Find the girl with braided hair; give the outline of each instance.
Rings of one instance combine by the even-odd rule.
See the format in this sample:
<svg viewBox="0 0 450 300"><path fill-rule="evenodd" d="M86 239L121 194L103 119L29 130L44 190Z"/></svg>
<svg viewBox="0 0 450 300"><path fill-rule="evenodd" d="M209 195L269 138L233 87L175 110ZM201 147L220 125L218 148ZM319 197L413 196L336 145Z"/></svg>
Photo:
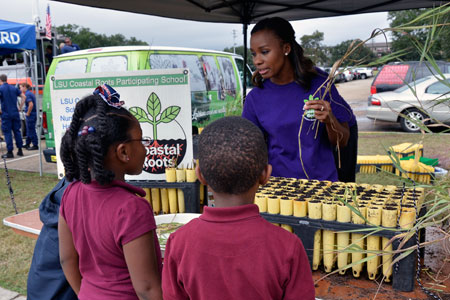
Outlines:
<svg viewBox="0 0 450 300"><path fill-rule="evenodd" d="M160 274L162 269L160 248L155 231L156 226L152 210L148 202L143 198L145 191L124 182L125 174L136 175L141 173L146 153L145 146L149 145L150 141L142 138L142 133L138 120L122 107L119 96L111 87L104 85L97 88L93 95L85 97L76 104L70 127L62 138L61 151L61 158L64 165L66 178L72 182L62 196L58 228L60 260L65 276L79 299L162 299Z"/></svg>
<svg viewBox="0 0 450 300"><path fill-rule="evenodd" d="M315 67L312 61L304 55L302 47L296 42L294 30L289 22L279 17L262 19L252 28L250 43L253 60L256 70L253 76L253 82L256 87L248 94L244 106L242 116L251 121L261 129L265 136L268 148L269 162L273 167L272 176L338 181L338 175L333 154L333 148L346 146L349 139L349 127L357 122L349 106L339 94L333 84L330 90L326 90L328 74Z"/></svg>

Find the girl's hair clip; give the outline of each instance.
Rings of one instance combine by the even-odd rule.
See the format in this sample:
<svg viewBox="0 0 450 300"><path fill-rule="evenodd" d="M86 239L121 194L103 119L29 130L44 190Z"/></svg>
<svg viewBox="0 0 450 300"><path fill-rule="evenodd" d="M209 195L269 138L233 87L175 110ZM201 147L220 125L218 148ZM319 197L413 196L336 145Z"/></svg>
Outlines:
<svg viewBox="0 0 450 300"><path fill-rule="evenodd" d="M107 104L111 106L119 109L124 105L124 101L120 101L120 96L112 87L107 84L102 84L104 85L99 86L94 90L93 94L101 96L101 97Z"/></svg>
<svg viewBox="0 0 450 300"><path fill-rule="evenodd" d="M88 134L88 133L92 133L95 132L95 128L91 126L87 127L89 126L85 126L78 132L78 136L84 136Z"/></svg>

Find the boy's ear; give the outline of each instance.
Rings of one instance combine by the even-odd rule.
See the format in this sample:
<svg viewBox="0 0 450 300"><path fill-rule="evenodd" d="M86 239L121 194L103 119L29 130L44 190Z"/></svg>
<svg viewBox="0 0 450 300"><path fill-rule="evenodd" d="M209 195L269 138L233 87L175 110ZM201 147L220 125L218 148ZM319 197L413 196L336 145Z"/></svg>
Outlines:
<svg viewBox="0 0 450 300"><path fill-rule="evenodd" d="M269 181L272 170L272 166L269 164L267 164L262 172L259 180L259 184L262 185L266 184Z"/></svg>
<svg viewBox="0 0 450 300"><path fill-rule="evenodd" d="M115 155L118 160L123 163L127 163L129 160L129 158L127 144L123 143L121 143L117 145L115 149Z"/></svg>
<svg viewBox="0 0 450 300"><path fill-rule="evenodd" d="M197 165L195 169L195 171L196 175L199 180L203 185L207 185L207 183L203 176L203 174L201 172L199 165Z"/></svg>

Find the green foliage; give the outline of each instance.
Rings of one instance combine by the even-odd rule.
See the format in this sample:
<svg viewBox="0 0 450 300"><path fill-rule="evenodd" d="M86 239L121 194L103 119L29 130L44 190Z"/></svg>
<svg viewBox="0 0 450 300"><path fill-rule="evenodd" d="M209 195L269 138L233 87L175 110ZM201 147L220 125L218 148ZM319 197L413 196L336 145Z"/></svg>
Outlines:
<svg viewBox="0 0 450 300"><path fill-rule="evenodd" d="M116 34L109 36L102 34L91 32L89 28L84 27L74 24L65 24L67 25L58 26L57 31L58 33L71 38L72 42L78 44L81 49L86 49L100 47L114 46L137 45L148 45L146 42L138 40L134 37L127 39L124 35L120 34Z"/></svg>
<svg viewBox="0 0 450 300"><path fill-rule="evenodd" d="M448 13L427 15L425 14L433 12L437 9L413 9L409 10L388 12L388 19L390 22L390 27L399 27L405 24L412 22L414 26L410 26L397 31L392 32L393 41L392 42L392 51L407 50L407 53L403 56L403 60L420 60L422 52L416 45L427 45L428 54L437 60L450 60L450 50L448 43L450 40L450 27L448 24L450 21L450 16ZM447 24L446 26L432 27L426 27L422 25L429 25L432 24ZM429 36L432 31L436 31L433 35L434 39L427 41Z"/></svg>
<svg viewBox="0 0 450 300"><path fill-rule="evenodd" d="M304 50L304 54L312 60L315 64L320 65L328 65L329 60L327 56L327 47L322 44L324 37L324 33L317 30L310 35L303 35L300 39L300 43Z"/></svg>
<svg viewBox="0 0 450 300"><path fill-rule="evenodd" d="M356 65L362 65L367 64L375 60L375 55L366 45L361 45L344 60L343 63L344 66L349 65L355 66ZM349 47L353 47L362 42L361 40L357 39L355 40L350 40L344 41L337 45L329 48L331 56L331 64L345 56L346 53Z"/></svg>

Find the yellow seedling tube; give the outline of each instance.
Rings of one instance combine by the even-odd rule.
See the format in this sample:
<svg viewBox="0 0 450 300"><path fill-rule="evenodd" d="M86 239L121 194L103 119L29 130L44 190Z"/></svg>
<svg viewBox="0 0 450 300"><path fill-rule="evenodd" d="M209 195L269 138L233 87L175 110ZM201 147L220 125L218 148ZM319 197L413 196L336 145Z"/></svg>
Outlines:
<svg viewBox="0 0 450 300"><path fill-rule="evenodd" d="M414 225L416 217L416 212L414 208L412 207L404 207L402 209L399 221L399 224L401 228L408 229L412 228Z"/></svg>
<svg viewBox="0 0 450 300"><path fill-rule="evenodd" d="M283 215L288 216L292 216L293 214L293 201L291 198L285 197L281 197L280 200L280 214Z"/></svg>
<svg viewBox="0 0 450 300"><path fill-rule="evenodd" d="M158 188L152 188L148 190L150 190L152 205L153 210L155 214L159 214L161 211L161 206L160 193L160 189Z"/></svg>
<svg viewBox="0 0 450 300"><path fill-rule="evenodd" d="M174 214L178 212L177 201L177 189L173 188L169 188L168 190L169 208L169 212L172 214Z"/></svg>
<svg viewBox="0 0 450 300"><path fill-rule="evenodd" d="M379 262L379 256L377 255L380 249L380 237L372 235L367 237L367 245L368 257L373 257L367 261L367 269L370 280L375 280L378 270ZM382 214L382 210L380 206L374 205L368 209L367 214L367 218L368 222L372 225L377 226L381 225Z"/></svg>
<svg viewBox="0 0 450 300"><path fill-rule="evenodd" d="M339 270L340 268L339 274L344 275L347 270L343 268L348 265L349 253L344 250L349 246L350 233L337 233L337 248L338 252L337 256L337 263ZM351 209L347 206L341 203L337 207L337 222L347 223L351 222Z"/></svg>
<svg viewBox="0 0 450 300"><path fill-rule="evenodd" d="M279 214L280 212L280 197L273 195L271 196L269 196L267 200L267 209L268 213L273 214Z"/></svg>
<svg viewBox="0 0 450 300"><path fill-rule="evenodd" d="M329 273L332 271L335 253L334 249L335 247L335 232L328 230L323 230L323 256L325 272ZM336 204L332 202L327 202L322 204L322 219L326 221L336 221L336 212L337 214Z"/></svg>
<svg viewBox="0 0 450 300"><path fill-rule="evenodd" d="M152 205L151 198L151 192L150 188L143 188L143 189L146 193L145 198L150 204L151 205ZM153 206L152 207L153 209Z"/></svg>
<svg viewBox="0 0 450 300"><path fill-rule="evenodd" d="M306 217L307 215L307 206L308 208L307 202L303 199L298 199L293 202L293 215L297 217Z"/></svg>
<svg viewBox="0 0 450 300"><path fill-rule="evenodd" d="M169 209L169 204L168 189L166 188L162 188L160 189L161 197L161 202L162 210L163 214L168 214L170 210ZM152 193L153 191L155 189L152 189Z"/></svg>
<svg viewBox="0 0 450 300"><path fill-rule="evenodd" d="M189 182L195 182L197 179L195 171L195 169L186 169L186 181Z"/></svg>
<svg viewBox="0 0 450 300"><path fill-rule="evenodd" d="M176 182L176 169L174 168L165 168L166 182Z"/></svg>
<svg viewBox="0 0 450 300"><path fill-rule="evenodd" d="M185 213L185 206L184 193L182 189L177 189L177 194L178 208L178 212L181 213ZM186 180L186 170L184 169L176 169L176 181L179 182L185 182Z"/></svg>
<svg viewBox="0 0 450 300"><path fill-rule="evenodd" d="M293 233L293 229L292 226L285 224L281 224L281 227L286 230L292 233Z"/></svg>
<svg viewBox="0 0 450 300"><path fill-rule="evenodd" d="M366 248L364 244L365 239L363 238L363 234L356 233L352 233L351 236L352 240L352 244L359 247L361 250L360 252L356 251L351 253L352 259L352 264L359 262L366 256L363 252ZM352 266L352 270L353 276L357 278L359 277L363 267L363 262ZM365 220L359 216L359 215L352 211L352 223L357 224L365 224ZM362 217L366 218L367 208L364 206L359 206L358 208L360 213Z"/></svg>
<svg viewBox="0 0 450 300"><path fill-rule="evenodd" d="M382 226L385 227L392 228L396 227L397 217L397 208L394 206L385 206L382 211ZM383 273L386 282L390 282L390 279L392 275L392 269L391 265L392 261L392 254L385 254L382 256L383 268ZM382 240L382 250L388 252L392 252L393 248L392 243L388 245L390 239L383 237Z"/></svg>
<svg viewBox="0 0 450 300"><path fill-rule="evenodd" d="M321 258L321 230L318 230L315 232L314 239L313 259L312 268L313 270L317 270L320 264ZM319 200L308 201L308 214L309 218L314 219L321 219L322 217L322 204Z"/></svg>
<svg viewBox="0 0 450 300"><path fill-rule="evenodd" d="M264 213L267 212L267 196L261 193L257 193L255 197L255 204L258 206L259 210L260 213Z"/></svg>

